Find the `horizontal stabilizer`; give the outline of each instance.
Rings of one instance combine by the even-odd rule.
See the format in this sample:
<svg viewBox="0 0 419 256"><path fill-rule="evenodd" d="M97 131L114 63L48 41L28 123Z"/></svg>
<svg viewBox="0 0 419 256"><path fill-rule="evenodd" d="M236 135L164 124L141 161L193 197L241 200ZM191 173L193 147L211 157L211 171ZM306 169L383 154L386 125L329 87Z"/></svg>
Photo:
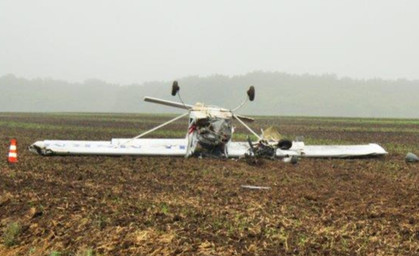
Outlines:
<svg viewBox="0 0 419 256"><path fill-rule="evenodd" d="M255 120L252 118L240 115L235 115L236 116L242 120L243 121L249 122L253 122ZM232 117L236 118L234 116Z"/></svg>
<svg viewBox="0 0 419 256"><path fill-rule="evenodd" d="M183 109L188 110L189 110L194 106L190 105L177 102L160 99L151 97L146 97L145 96L144 101L159 104L174 107Z"/></svg>

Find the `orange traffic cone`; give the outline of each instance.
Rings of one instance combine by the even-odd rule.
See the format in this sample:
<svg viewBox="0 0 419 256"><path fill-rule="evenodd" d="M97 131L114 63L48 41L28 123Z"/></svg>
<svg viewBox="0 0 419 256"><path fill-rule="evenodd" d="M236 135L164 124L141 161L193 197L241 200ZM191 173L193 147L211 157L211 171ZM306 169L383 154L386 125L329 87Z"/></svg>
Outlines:
<svg viewBox="0 0 419 256"><path fill-rule="evenodd" d="M10 145L8 157L8 162L11 163L17 163L17 141L16 139L12 139Z"/></svg>

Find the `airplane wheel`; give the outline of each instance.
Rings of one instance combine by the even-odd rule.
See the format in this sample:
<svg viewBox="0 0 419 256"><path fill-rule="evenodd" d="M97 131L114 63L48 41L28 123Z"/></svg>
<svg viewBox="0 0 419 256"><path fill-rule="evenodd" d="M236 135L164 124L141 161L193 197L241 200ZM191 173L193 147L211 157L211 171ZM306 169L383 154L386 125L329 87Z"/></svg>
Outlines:
<svg viewBox="0 0 419 256"><path fill-rule="evenodd" d="M292 146L292 141L288 140L280 140L278 143L278 148L279 148L283 150L287 150L291 148Z"/></svg>

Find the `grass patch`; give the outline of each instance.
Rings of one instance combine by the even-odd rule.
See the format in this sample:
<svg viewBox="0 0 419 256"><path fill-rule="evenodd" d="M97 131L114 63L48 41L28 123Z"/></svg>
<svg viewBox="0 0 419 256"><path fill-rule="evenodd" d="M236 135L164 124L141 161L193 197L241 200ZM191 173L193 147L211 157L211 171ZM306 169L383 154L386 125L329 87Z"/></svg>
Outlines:
<svg viewBox="0 0 419 256"><path fill-rule="evenodd" d="M20 235L21 231L21 227L20 223L16 222L12 222L7 226L5 231L3 235L4 243L4 244L6 247L10 247L16 245L17 245L18 237Z"/></svg>
<svg viewBox="0 0 419 256"><path fill-rule="evenodd" d="M92 256L96 255L93 249L89 248L90 249L82 250L82 251L77 253L76 256Z"/></svg>

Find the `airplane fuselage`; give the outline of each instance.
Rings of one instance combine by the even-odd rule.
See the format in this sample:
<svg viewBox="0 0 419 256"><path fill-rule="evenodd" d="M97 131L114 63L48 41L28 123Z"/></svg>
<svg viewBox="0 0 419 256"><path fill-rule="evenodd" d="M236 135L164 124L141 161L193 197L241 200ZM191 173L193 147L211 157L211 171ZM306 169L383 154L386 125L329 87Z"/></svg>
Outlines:
<svg viewBox="0 0 419 256"><path fill-rule="evenodd" d="M188 149L187 156L195 154L211 154L227 156L226 144L231 140L234 130L232 124L232 115L231 111L217 107L206 106L197 102L190 110L188 130L187 134L188 142Z"/></svg>

